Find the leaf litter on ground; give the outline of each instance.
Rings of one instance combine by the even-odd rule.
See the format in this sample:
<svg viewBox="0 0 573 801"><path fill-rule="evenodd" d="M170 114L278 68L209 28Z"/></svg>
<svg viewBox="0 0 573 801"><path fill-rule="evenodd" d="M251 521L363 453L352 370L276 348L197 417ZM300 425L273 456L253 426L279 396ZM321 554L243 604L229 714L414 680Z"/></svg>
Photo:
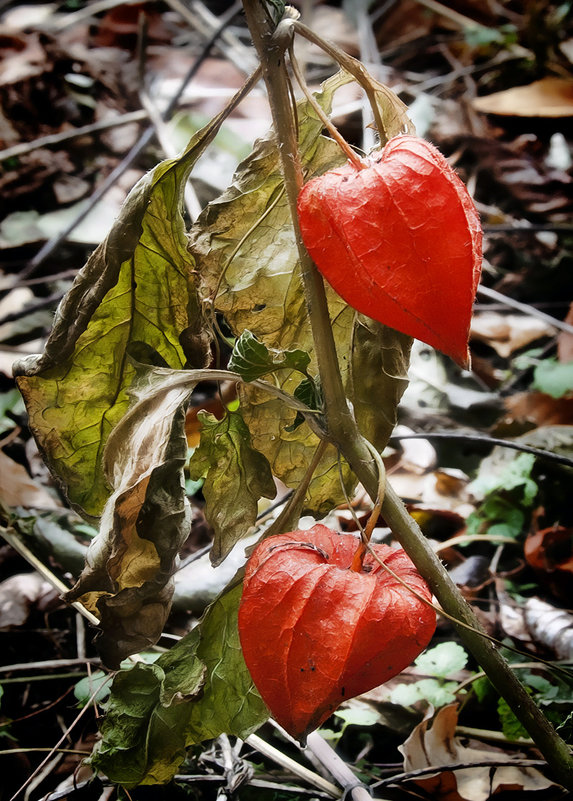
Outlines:
<svg viewBox="0 0 573 801"><path fill-rule="evenodd" d="M415 404L409 404L407 396L401 414L410 423L414 418L416 430L450 428L455 431L462 424L487 433L491 425L506 426L504 436L522 437L530 431L526 441L548 449L558 449L565 454L572 454L569 437L572 420L570 406L571 386L567 386L568 367L563 372L566 378L559 383L559 398L554 398L556 374L549 349L548 356L534 357L544 366L539 372L542 386L536 386L535 365L524 367L514 363L513 356L529 345L513 343L510 353L499 353L489 340L474 341L475 361L486 365L478 371L479 380L472 383L471 390L441 362L439 379L418 369L424 360L413 365L423 376L418 383L425 391L419 393ZM524 538L528 531L551 528L557 520L566 528L572 524L565 488L572 477L569 469L546 469L546 465L528 460L520 484L513 480L513 488L502 485L489 491L480 505L466 497L464 501L476 514L489 500L489 508L480 517L482 528L477 546L470 542L456 546L449 559L465 561L476 550L495 562L492 568L509 593L509 600L519 608L534 610L538 602L545 602L548 607L536 617L530 612L536 622L527 645L532 658L538 653L551 652L563 638L558 636L546 642L542 637L547 623L560 613L560 601L553 588L541 581L538 561L536 570L522 567ZM549 227L566 224L571 205L568 197L570 177L567 167L549 170L544 157L549 137L543 132L519 138L528 128L494 128L486 117L478 122L463 120L463 125L445 145L447 153L456 155L459 167L475 178L477 198L492 207L497 203L497 213L492 215L491 224L518 226L527 221L533 225L545 224ZM511 73L502 61L494 61L509 44L490 38L489 43L482 37L478 45L459 45L459 28L450 20L420 12L418 4L413 3L409 11L414 12L408 21L411 29L402 50L392 49L393 31L405 25L405 10L397 8L377 21L377 32L382 49L386 48L386 59L400 73L403 69L418 70L421 82L433 79L427 71L430 67L444 74L443 87L457 100L468 87L468 82L481 93L486 89L490 95L488 82L506 88L503 83ZM488 260L491 268L487 279L491 285L526 302L553 304L545 307L559 315L564 310L563 299L570 291L566 270L571 258L566 231L552 240L539 238L539 234L525 232L509 233L490 233ZM65 632L71 629L65 610L48 613L57 642L49 644L38 617L43 611L31 601L29 621L2 633L8 645L7 655L19 653L33 662L53 651L57 657L77 656L74 643ZM391 727L362 722L359 715L350 724L347 717L340 732L339 745L351 759L359 755L350 742L358 731L370 738L371 744L366 760L371 756L373 764L381 749L399 759L395 748L404 738L403 731L398 738ZM467 71L469 77L448 77L452 67L442 55L427 55L420 45L438 34L446 36L447 50L469 64L476 54L478 67L493 57L497 75L487 69ZM32 445L24 449L28 435L23 427L22 411L14 408L4 433L3 450L6 456L26 468L32 456ZM456 442L454 446L441 442L435 447L438 468L461 468L474 477L481 460L481 452ZM56 186L57 179L73 173L76 157L84 152L70 147L68 153L75 154L71 164L67 158L52 161L48 169L39 162L41 184L31 175L28 186L36 193ZM497 699L493 695L481 710L473 700L464 697L463 722L499 730L502 723L497 716ZM484 783L488 768L474 768L472 779L465 784L456 771L442 775L450 791L461 797L487 797ZM440 515L439 493L432 498L436 514L423 509L419 503L412 506L413 513L426 514L425 531L437 541L450 536L445 517ZM153 686L153 698L159 697L156 714L171 708L165 683L150 667L141 672L149 671L142 686L148 689ZM526 394L518 407L507 399L504 419L498 389L512 374L519 377L519 389ZM489 585L473 600L491 616L492 628L504 627L496 608L497 600ZM17 684L6 684L3 710L7 717L19 718L20 714L16 709L22 700L26 705L25 695L19 693ZM18 506L34 514L35 506L43 507L37 499L32 503L24 490L17 490L17 496L3 499L10 507L11 514L19 516ZM535 777L530 785L528 769L517 766L509 786L523 791L542 788ZM437 716L432 727L442 733L435 747L438 753L448 743L459 749L455 739L455 723L451 714L447 727L436 726ZM493 539L489 540L494 525L507 525L510 519L513 543L501 545L501 553ZM4 576L16 575L26 565L3 550L1 554ZM43 708L48 706L54 682L44 682L38 694L38 683L28 686L37 688L31 697ZM24 722L11 724L8 720L6 730L15 732L19 742L29 746L33 741ZM20 332L17 337L11 332L7 338L11 353L25 347L28 334ZM77 562L61 554L58 559L66 562L62 568L77 579ZM174 618L168 625L182 634L191 624L189 619ZM437 117L446 106L440 97L428 130L438 130ZM548 701L551 690L541 687L539 679L547 679L545 673L537 679L534 671L535 690ZM554 345L554 334L546 330L539 337L543 347ZM419 719L426 703L420 697L409 712ZM563 690L561 713L565 719L570 714L571 704ZM444 623L439 635L446 645L451 641L452 633ZM168 731L171 719L167 717L157 729L159 740ZM28 652L18 644L18 634L28 631ZM16 168L16 175L25 179L27 165L23 162ZM56 786L55 777L48 774L41 788ZM133 763L133 776L145 770L138 758ZM108 71L107 89L117 94L117 81L111 81ZM7 255L22 259L21 252L11 249ZM570 623L562 620L558 630L562 633ZM27 483L35 484L45 493L45 489L36 478ZM20 35L31 45L34 38L25 33ZM45 323L33 330L43 335ZM441 790L432 785L435 797L440 797ZM349 525L340 513L340 527ZM88 64L97 52L96 48L84 63ZM504 748L499 753L504 760L509 752ZM535 483L539 493L534 494L530 481ZM543 383L543 371L552 384ZM522 326L533 334L535 326ZM16 132L7 143L18 141ZM13 385L7 380L2 386L10 389ZM48 206L54 204L48 192ZM420 92L414 81L412 87L415 92ZM52 486L49 497L56 497ZM468 752L462 749L463 762ZM512 68L521 62L512 60ZM46 675L51 675L52 669L46 668ZM47 717L51 714L47 708L43 714ZM189 681L188 693L194 692ZM40 745L53 741L46 738ZM208 698L203 709L209 709ZM493 518L490 513L503 514ZM214 723L213 734L218 730Z"/></svg>

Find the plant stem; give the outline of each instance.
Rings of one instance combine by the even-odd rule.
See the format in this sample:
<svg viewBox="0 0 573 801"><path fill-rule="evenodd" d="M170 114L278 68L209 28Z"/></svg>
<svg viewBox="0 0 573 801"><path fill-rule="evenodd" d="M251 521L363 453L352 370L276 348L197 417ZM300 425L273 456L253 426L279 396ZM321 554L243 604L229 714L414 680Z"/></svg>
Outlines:
<svg viewBox="0 0 573 801"><path fill-rule="evenodd" d="M286 195L288 199L299 254L324 401L328 438L338 447L374 501L378 493L378 475L368 445L360 433L348 405L342 382L322 278L307 253L301 237L296 208L298 194L302 184L302 174L288 80L284 59L284 49L273 38L274 29L261 0L243 0L245 13L255 48L259 56L268 93L282 166ZM507 663L491 643L480 634L481 627L474 613L462 596L433 550L391 486L387 483L382 512L385 520L426 581L446 612L472 628L457 627L460 638L471 652L537 745L552 769L557 780L573 791L573 757L567 744L562 740L525 690Z"/></svg>

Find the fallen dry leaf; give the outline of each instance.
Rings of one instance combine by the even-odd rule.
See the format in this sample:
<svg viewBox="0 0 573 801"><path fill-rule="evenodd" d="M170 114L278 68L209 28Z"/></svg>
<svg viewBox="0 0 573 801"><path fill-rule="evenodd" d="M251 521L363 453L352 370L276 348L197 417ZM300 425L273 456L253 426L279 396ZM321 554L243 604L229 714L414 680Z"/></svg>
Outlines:
<svg viewBox="0 0 573 801"><path fill-rule="evenodd" d="M561 363L565 363L573 361L573 335L563 331L558 334L558 359ZM573 304L572 302L565 320L569 325L573 325Z"/></svg>
<svg viewBox="0 0 573 801"><path fill-rule="evenodd" d="M562 425L573 425L573 398L554 398L542 392L524 392L515 394L504 401L507 412L500 425L505 426L510 425L515 422L532 424L536 427Z"/></svg>
<svg viewBox="0 0 573 801"><path fill-rule="evenodd" d="M33 607L38 606L44 609L58 596L56 590L37 573L14 575L0 583L0 630L23 625L26 622Z"/></svg>
<svg viewBox="0 0 573 801"><path fill-rule="evenodd" d="M525 622L534 639L541 644L554 651L559 659L569 661L573 660L573 614L555 607L535 597L527 600L525 607Z"/></svg>
<svg viewBox="0 0 573 801"><path fill-rule="evenodd" d="M481 341L493 348L500 357L507 358L516 351L530 344L543 337L552 337L555 333L555 328L538 319L522 315L504 314L491 311L475 314L472 320L471 329L471 339Z"/></svg>
<svg viewBox="0 0 573 801"><path fill-rule="evenodd" d="M0 486L0 500L9 507L21 507L41 509L51 509L62 508L60 504L43 488L32 480L23 466L13 460L2 451L0 451L0 473L2 477L2 482Z"/></svg>
<svg viewBox="0 0 573 801"><path fill-rule="evenodd" d="M510 764L512 759L505 751L482 744L468 745L474 741L454 737L458 718L457 704L442 707L432 718L430 713L416 728L400 749L404 757L404 772L430 767L446 767L450 765L497 761L507 759L508 765L494 768L480 767L463 769L454 771L442 770L431 776L416 779L415 784L422 788L436 801L485 801L503 789L536 791L556 786L537 769Z"/></svg>
<svg viewBox="0 0 573 801"><path fill-rule="evenodd" d="M573 580L573 528L569 528L559 525L555 525L548 528L532 532L527 538L524 545L524 552L526 560L536 573L540 581L558 598L567 603L571 596L571 588Z"/></svg>
<svg viewBox="0 0 573 801"><path fill-rule="evenodd" d="M573 116L573 80L551 77L547 77L525 86L520 86L481 97L476 98L471 102L475 110L485 113L509 116L532 117L562 117Z"/></svg>

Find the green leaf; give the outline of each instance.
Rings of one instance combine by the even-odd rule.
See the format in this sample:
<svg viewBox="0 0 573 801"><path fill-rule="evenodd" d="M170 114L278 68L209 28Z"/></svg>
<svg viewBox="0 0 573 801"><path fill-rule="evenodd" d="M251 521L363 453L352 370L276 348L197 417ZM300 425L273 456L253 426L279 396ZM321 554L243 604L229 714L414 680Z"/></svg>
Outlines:
<svg viewBox="0 0 573 801"><path fill-rule="evenodd" d="M530 737L527 731L519 721L507 703L504 698L500 697L498 701L497 708L498 715L502 726L503 733L508 739L515 740Z"/></svg>
<svg viewBox="0 0 573 801"><path fill-rule="evenodd" d="M244 739L267 719L268 713L252 682L242 656L237 625L237 612L242 590L241 584L235 584L211 605L198 626L152 665L139 665L128 671L119 673L114 680L106 716L101 727L102 738L96 747L92 760L93 765L115 783L130 787L140 784L166 783L174 776L185 755L185 747L227 733Z"/></svg>
<svg viewBox="0 0 573 801"><path fill-rule="evenodd" d="M419 701L425 701L436 707L444 706L448 704L452 703L456 700L455 691L458 688L456 682L441 682L436 679L425 679L409 684L398 684L392 691L390 699L392 703L404 706L411 706Z"/></svg>
<svg viewBox="0 0 573 801"><path fill-rule="evenodd" d="M197 261L203 295L212 299L216 311L224 317L236 337L247 329L268 348L280 351L301 350L310 355L309 376L316 377L317 371L300 267L274 134L258 141L252 154L239 166L232 186L203 212L191 232L191 247ZM360 318L327 286L326 291L343 380L365 436L380 450L384 447L395 423L395 401L405 389L410 339ZM319 442L307 425L282 403L251 386L240 388L241 408L255 447L267 457L274 474L290 487L300 484ZM323 124L305 100L298 103L299 141L305 179L343 163L346 159L333 141L321 135ZM316 515L325 513L345 498L340 483L337 451L331 446L325 452L306 495L305 509ZM346 74L339 74L326 81L316 99L328 111L335 91L350 80ZM300 383L300 372L283 370L276 377L281 388L292 395ZM347 468L343 470L350 490L353 480ZM380 107L387 105L385 93L380 89Z"/></svg>
<svg viewBox="0 0 573 801"><path fill-rule="evenodd" d="M505 495L513 490L519 490L521 504L528 506L532 504L538 492L538 488L531 475L535 462L535 455L521 452L517 457L514 453L507 455L507 448L505 454L499 458L499 449L495 448L490 457L482 461L478 477L470 485L471 492L482 497L497 491L503 491Z"/></svg>
<svg viewBox="0 0 573 801"><path fill-rule="evenodd" d="M380 718L379 713L372 709L364 707L350 707L345 709L340 709L334 712L334 715L344 721L343 730L350 725L364 726L366 727L374 725L379 722Z"/></svg>
<svg viewBox="0 0 573 801"><path fill-rule="evenodd" d="M189 371L171 381L158 368L142 371L137 387L139 399L109 437L106 450L106 470L113 492L105 507L99 532L90 545L86 557L86 566L77 582L65 598L70 601L79 600L101 620L98 635L98 648L105 664L116 669L124 658L154 644L160 636L169 612L173 588L172 576L178 552L190 529L190 511L185 493L183 469L187 459L187 444L185 434L185 404L200 371Z"/></svg>
<svg viewBox="0 0 573 801"><path fill-rule="evenodd" d="M440 677L444 678L463 669L467 665L468 657L462 646L453 641L441 643L431 649L424 651L421 655L416 658L415 663L420 671L431 676Z"/></svg>
<svg viewBox="0 0 573 801"><path fill-rule="evenodd" d="M297 349L283 351L275 349L269 349L264 343L248 330L244 330L236 342L228 364L229 369L240 374L244 381L249 382L280 369L290 369L305 373L310 363L310 355L305 351Z"/></svg>
<svg viewBox="0 0 573 801"><path fill-rule="evenodd" d="M542 360L535 368L534 375L533 388L537 389L555 398L560 398L573 392L573 362L563 363L559 362L554 358Z"/></svg>
<svg viewBox="0 0 573 801"><path fill-rule="evenodd" d="M496 696L497 692L486 675L472 681L472 688L476 695L478 702L483 705Z"/></svg>
<svg viewBox="0 0 573 801"><path fill-rule="evenodd" d="M111 676L103 671L95 671L94 673L81 679L74 687L74 696L78 701L80 707L84 707L89 703L94 702L100 704L109 697L110 691Z"/></svg>
<svg viewBox="0 0 573 801"><path fill-rule="evenodd" d="M184 185L195 162L215 136L226 115L226 109L193 137L182 157L164 161L140 180L130 193L110 234L91 256L58 309L54 326L43 355L29 359L15 366L19 386L27 405L31 428L46 462L64 487L72 504L91 516L99 516L110 492L101 468L104 445L111 431L129 407L128 390L136 374L128 354L140 348L155 354L153 362L179 369L188 364L199 368L206 363L209 339L205 334L193 273L195 262L188 250L181 208Z"/></svg>
<svg viewBox="0 0 573 801"><path fill-rule="evenodd" d="M323 400L318 379L307 377L300 382L294 390L293 394L296 399L300 401L313 410L320 410L323 404ZM286 427L286 431L290 433L305 422L304 415L298 411L292 424Z"/></svg>
<svg viewBox="0 0 573 801"><path fill-rule="evenodd" d="M359 428L380 451L384 449L397 422L397 408L401 398L407 387L409 358L412 338L361 315L356 315L352 335L351 367L349 378L349 396L352 403Z"/></svg>
<svg viewBox="0 0 573 801"><path fill-rule="evenodd" d="M25 410L21 395L16 388L0 394L0 435L16 427L16 422L6 414L11 411L14 415L21 415Z"/></svg>
<svg viewBox="0 0 573 801"><path fill-rule="evenodd" d="M214 566L220 564L237 542L248 534L256 519L260 497L273 498L277 491L267 459L251 446L251 435L239 412L228 412L221 421L211 414L201 411L198 415L201 425L201 440L191 459L189 466L190 477L196 480L205 476L203 491L206 503L204 513L214 529L214 542L209 555Z"/></svg>

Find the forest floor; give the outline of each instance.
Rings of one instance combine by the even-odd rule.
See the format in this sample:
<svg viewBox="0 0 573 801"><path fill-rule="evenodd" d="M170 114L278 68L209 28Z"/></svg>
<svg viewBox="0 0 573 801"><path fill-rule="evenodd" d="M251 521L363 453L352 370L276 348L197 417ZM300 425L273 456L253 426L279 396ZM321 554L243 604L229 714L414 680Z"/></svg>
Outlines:
<svg viewBox="0 0 573 801"><path fill-rule="evenodd" d="M471 331L472 373L464 372L426 346L414 347L409 386L400 408L400 424L384 455L388 476L490 635L514 649L506 652L532 696L566 741L573 740L573 675L564 668L573 661L573 198L573 16L571 2L398 1L394 2L301 3L304 21L363 61L407 103L418 133L438 146L465 181L482 216L485 264ZM72 510L50 477L28 429L25 409L12 375L13 361L41 351L58 304L94 247L104 239L131 187L155 163L182 150L190 136L231 98L255 62L242 14L223 0L134 3L69 1L0 5L0 501L4 541L0 553L0 798L97 800L236 797L256 801L331 797L333 777L318 764L312 749L302 752L268 723L257 733L274 751L253 737L244 743L223 737L191 749L176 779L168 786L121 789L83 764L96 739L106 691L94 698L94 682L103 675L90 626L59 597L79 574L94 529ZM564 799L568 793L553 780L534 743L461 645L451 623L443 619L427 652L393 681L343 705L320 732L379 799ZM203 514L200 488L188 482L194 522L182 555L172 612L159 647L164 649L188 631L237 567L213 571L206 556L212 536ZM186 206L191 217L230 183L234 168L271 124L264 91L258 86L234 114L195 171ZM338 103L336 122L351 143L368 146L371 130L362 128L361 98L349 91ZM335 71L330 60L310 45L298 53L313 88ZM357 528L349 508L333 511L329 523L345 532ZM196 409L189 410L187 430L190 448L198 444ZM371 507L359 493L353 511L365 520Z"/></svg>

